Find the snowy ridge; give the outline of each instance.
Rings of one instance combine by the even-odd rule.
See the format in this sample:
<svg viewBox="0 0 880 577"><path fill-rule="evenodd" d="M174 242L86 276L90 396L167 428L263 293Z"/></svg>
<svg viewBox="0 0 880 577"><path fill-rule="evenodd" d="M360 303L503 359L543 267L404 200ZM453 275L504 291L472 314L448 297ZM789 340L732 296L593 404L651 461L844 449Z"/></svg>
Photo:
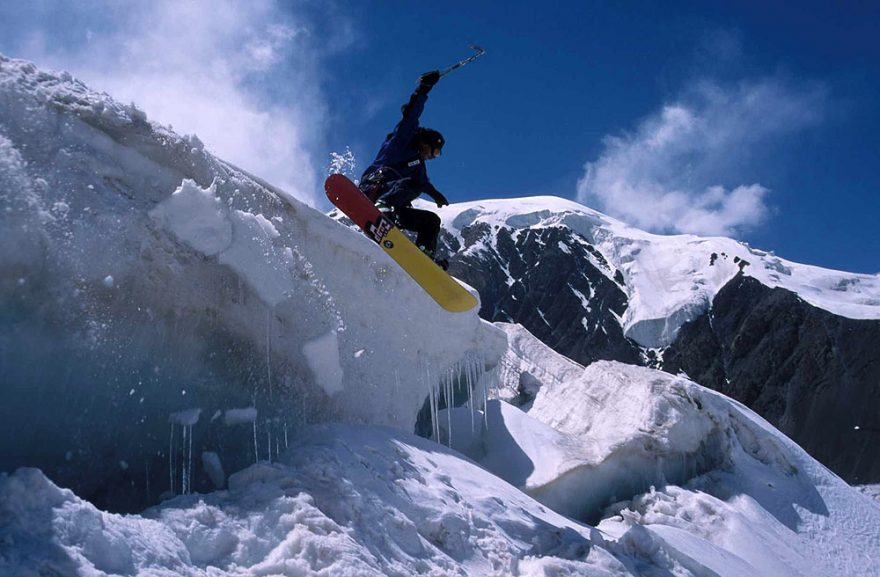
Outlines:
<svg viewBox="0 0 880 577"><path fill-rule="evenodd" d="M770 287L781 287L796 293L808 303L841 316L858 319L880 319L880 276L842 272L792 262L726 238L704 238L691 235L663 236L641 231L577 203L556 197L532 197L506 200L492 200L455 204L440 210L444 228L454 235L468 251L481 251L480 243L469 246L462 234L463 229L476 224L520 230L566 227L597 248L608 261L596 266L611 278L618 269L623 275L630 304L623 319L625 334L645 347L670 345L681 325L705 312L719 289L741 270Z"/></svg>

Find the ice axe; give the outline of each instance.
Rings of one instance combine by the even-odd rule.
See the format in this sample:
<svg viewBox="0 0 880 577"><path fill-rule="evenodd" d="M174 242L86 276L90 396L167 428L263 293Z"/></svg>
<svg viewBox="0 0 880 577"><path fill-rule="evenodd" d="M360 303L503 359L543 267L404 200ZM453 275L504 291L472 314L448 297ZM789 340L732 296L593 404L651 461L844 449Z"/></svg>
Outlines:
<svg viewBox="0 0 880 577"><path fill-rule="evenodd" d="M440 78L455 70L475 60L487 52L483 48L471 43L470 48L474 50L476 53L440 71Z"/></svg>

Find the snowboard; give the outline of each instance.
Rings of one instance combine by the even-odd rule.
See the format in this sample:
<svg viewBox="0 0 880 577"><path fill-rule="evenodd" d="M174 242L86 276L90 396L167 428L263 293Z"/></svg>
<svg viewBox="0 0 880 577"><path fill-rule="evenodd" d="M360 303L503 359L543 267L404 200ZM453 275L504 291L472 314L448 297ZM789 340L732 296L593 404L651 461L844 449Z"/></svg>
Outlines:
<svg viewBox="0 0 880 577"><path fill-rule="evenodd" d="M470 310L477 305L477 299L424 253L386 216L363 194L351 180L340 174L332 174L325 180L325 192L332 203L361 228L364 233L375 242L443 308L451 312L462 312Z"/></svg>

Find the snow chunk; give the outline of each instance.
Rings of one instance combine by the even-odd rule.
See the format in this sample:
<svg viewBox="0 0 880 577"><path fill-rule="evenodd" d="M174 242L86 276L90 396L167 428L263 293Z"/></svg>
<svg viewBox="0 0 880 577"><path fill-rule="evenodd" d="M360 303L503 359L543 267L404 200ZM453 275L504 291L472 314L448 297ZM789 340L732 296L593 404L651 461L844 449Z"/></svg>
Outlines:
<svg viewBox="0 0 880 577"><path fill-rule="evenodd" d="M290 296L292 286L295 286L290 260L288 247L277 246L273 241L281 237L278 228L262 215L239 210L230 212L229 219L232 224L233 243L219 255L219 262L238 272L259 295L262 300L271 306L278 305ZM273 266L265 266L268 261Z"/></svg>
<svg viewBox="0 0 880 577"><path fill-rule="evenodd" d="M102 513L90 504L78 498L70 491L58 488L37 469L20 469L10 475L0 474L0 516L3 520L4 542L15 545L9 551L14 554L0 556L0 575L104 575L108 574L197 575L188 567L191 563L186 549L167 527L157 522L137 517L126 517Z"/></svg>
<svg viewBox="0 0 880 577"><path fill-rule="evenodd" d="M257 408L252 407L246 407L248 408L231 409L224 411L224 425L234 425L252 423L256 421L258 414Z"/></svg>
<svg viewBox="0 0 880 577"><path fill-rule="evenodd" d="M303 351L308 365L314 377L316 383L320 385L328 395L333 395L344 391L343 380L344 373L340 363L338 336L336 330L331 330L326 334L303 345Z"/></svg>
<svg viewBox="0 0 880 577"><path fill-rule="evenodd" d="M225 474L220 457L216 452L208 451L202 452L202 464L212 483L216 489L224 489L226 479Z"/></svg>
<svg viewBox="0 0 880 577"><path fill-rule="evenodd" d="M208 189L201 188L192 180L186 179L171 196L151 211L150 215L192 248L208 256L216 255L230 246L232 242L232 225L226 215L220 199L216 195L216 186L214 182Z"/></svg>
<svg viewBox="0 0 880 577"><path fill-rule="evenodd" d="M198 423L202 408L196 408L194 409L186 410L173 413L169 416L169 422L173 424L184 426L192 426Z"/></svg>
<svg viewBox="0 0 880 577"><path fill-rule="evenodd" d="M573 468L589 460L589 450L575 438L570 437L538 421L519 409L499 400L492 400L487 403L484 417L481 421L481 442L473 443L466 434L462 440L467 446L477 447L486 454L467 453L471 457L478 461L488 470L509 482L528 491L542 486L557 479ZM469 409L454 409L458 412L467 413ZM453 440L459 432L454 431Z"/></svg>

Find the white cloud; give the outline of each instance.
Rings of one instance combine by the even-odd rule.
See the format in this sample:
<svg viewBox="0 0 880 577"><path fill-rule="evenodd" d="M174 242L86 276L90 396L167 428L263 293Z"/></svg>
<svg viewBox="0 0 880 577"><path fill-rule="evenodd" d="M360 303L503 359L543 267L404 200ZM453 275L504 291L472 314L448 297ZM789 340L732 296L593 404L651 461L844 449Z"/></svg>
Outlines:
<svg viewBox="0 0 880 577"><path fill-rule="evenodd" d="M157 0L121 3L107 0L72 6L63 2L44 2L42 12L21 24L31 27L21 42L22 57L36 61L39 65L68 70L96 89L105 91L122 102L135 102L152 120L172 125L177 133L196 134L214 154L258 175L309 203L316 203L319 172L312 154L324 137L325 107L319 90L322 49L310 36L310 22L274 0ZM66 11L72 23L63 35L58 33Z"/></svg>
<svg viewBox="0 0 880 577"><path fill-rule="evenodd" d="M787 137L821 122L826 110L826 91L820 86L797 87L779 78L770 78L729 87L707 81L695 82L680 99L643 120L632 134L605 137L603 151L597 161L586 163L584 176L578 181L578 199L634 225L651 231L735 236L737 232L764 222L769 213L766 201L768 188L750 180L749 171L765 161L760 156Z"/></svg>

